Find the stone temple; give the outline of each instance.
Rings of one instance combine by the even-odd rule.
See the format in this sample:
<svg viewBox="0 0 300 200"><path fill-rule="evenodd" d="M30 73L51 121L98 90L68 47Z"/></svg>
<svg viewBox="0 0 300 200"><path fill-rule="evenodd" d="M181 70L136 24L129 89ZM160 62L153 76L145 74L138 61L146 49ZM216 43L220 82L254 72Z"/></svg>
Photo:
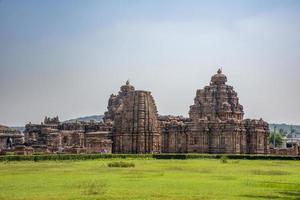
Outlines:
<svg viewBox="0 0 300 200"><path fill-rule="evenodd" d="M134 87L129 84L128 80L125 85L121 87L121 90L117 96L112 95L109 100L108 111L105 113L104 122L113 122L112 138L113 144L113 153L159 153L161 150L161 133L158 118L157 109L153 98L150 92L148 91L135 90Z"/></svg>
<svg viewBox="0 0 300 200"><path fill-rule="evenodd" d="M14 144L15 148L24 153L37 152L43 152L100 153L131 153L135 154L144 153L219 153L242 154L265 154L269 153L268 141L269 129L268 123L262 120L244 119L244 115L243 106L239 103L239 99L232 86L226 85L227 78L220 69L216 74L212 76L210 83L202 89L197 90L194 100L194 104L190 106L188 118L177 116L164 116L158 115L157 108L153 97L149 91L137 90L127 81L125 85L121 86L119 93L116 95L112 94L109 99L107 109L102 122L65 122L61 123L57 117L53 118L45 118L44 123L38 124L27 123L25 133L25 141Z"/></svg>
<svg viewBox="0 0 300 200"><path fill-rule="evenodd" d="M269 133L268 124L261 119L257 120L243 119L243 106L239 104L239 100L236 93L233 89L233 87L226 84L227 78L220 69L211 79L210 85L198 90L194 99L194 105L190 106L189 119L184 120L180 120L175 123L168 124L162 127L164 146L166 152L188 152L211 153L268 153L268 142L267 138Z"/></svg>

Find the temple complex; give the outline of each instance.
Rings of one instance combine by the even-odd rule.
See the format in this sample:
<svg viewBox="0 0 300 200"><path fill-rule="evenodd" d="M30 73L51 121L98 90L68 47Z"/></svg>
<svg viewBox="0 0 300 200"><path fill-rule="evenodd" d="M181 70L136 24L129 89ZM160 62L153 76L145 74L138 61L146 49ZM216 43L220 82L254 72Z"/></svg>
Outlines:
<svg viewBox="0 0 300 200"><path fill-rule="evenodd" d="M53 153L57 152L76 153L189 153L219 153L242 154L265 154L269 153L268 141L269 129L268 123L261 119L257 120L253 119L244 119L244 115L243 106L239 103L239 99L232 86L227 85L227 78L219 68L216 74L212 76L209 85L196 91L196 95L194 99L194 104L190 106L188 118L180 116L164 116L158 115L157 108L153 97L150 91L138 90L127 81L125 85L121 86L120 90L117 95L112 94L108 101L107 112L104 113L103 121L99 122L82 122L78 121L74 122L60 122L58 117L51 118L45 117L44 122L40 124L27 124L25 128L25 140L23 143L25 149L30 147L35 152L46 152ZM7 149L7 137L3 141L0 129L0 149Z"/></svg>

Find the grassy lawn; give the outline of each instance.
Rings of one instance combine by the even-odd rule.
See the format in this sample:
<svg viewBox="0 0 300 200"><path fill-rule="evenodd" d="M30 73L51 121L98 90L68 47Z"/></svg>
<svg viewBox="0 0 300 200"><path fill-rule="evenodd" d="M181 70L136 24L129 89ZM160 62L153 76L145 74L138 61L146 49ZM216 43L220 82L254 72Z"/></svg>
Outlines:
<svg viewBox="0 0 300 200"><path fill-rule="evenodd" d="M27 161L19 162L0 162L0 199L11 200L33 200L50 199L48 200L83 199L105 199L109 200L120 199L176 199L181 200L185 199L189 200L204 199L300 199L300 161L294 161L242 160L228 160L228 163L222 163L217 159L179 160L158 160L124 159L121 161L132 162L136 166L132 168L115 168L106 166L111 162L121 159L99 159L101 160L77 161L51 161L31 162Z"/></svg>

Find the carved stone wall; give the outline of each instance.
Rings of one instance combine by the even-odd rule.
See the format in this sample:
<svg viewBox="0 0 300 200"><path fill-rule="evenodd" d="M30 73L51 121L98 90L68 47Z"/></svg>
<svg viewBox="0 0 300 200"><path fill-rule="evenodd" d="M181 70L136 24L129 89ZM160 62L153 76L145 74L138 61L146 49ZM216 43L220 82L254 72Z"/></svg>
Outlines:
<svg viewBox="0 0 300 200"><path fill-rule="evenodd" d="M185 118L176 116L159 116L160 125L161 129L162 137L162 152L167 153L187 153L188 151L188 138L186 121L189 119Z"/></svg>
<svg viewBox="0 0 300 200"><path fill-rule="evenodd" d="M259 120L255 120L245 119L246 137L247 153L255 154L264 153L268 153L269 148L268 143L269 130L268 123L267 123L261 119Z"/></svg>
<svg viewBox="0 0 300 200"><path fill-rule="evenodd" d="M213 120L217 119L224 120L231 118L237 119L238 120L242 120L244 114L243 110L243 106L239 104L239 100L236 93L233 89L233 87L225 84L227 81L227 77L223 74L222 74L221 70L218 70L218 73L214 75L211 79L210 86L207 86L202 89L197 90L196 96L194 100L194 104L190 108L189 114L191 119L195 120L203 118L207 118L209 120Z"/></svg>
<svg viewBox="0 0 300 200"><path fill-rule="evenodd" d="M159 125L157 118L157 109L153 98L150 92L146 91L129 91L122 99L122 103L119 107L114 114L115 118L114 120L112 136L113 140L113 153L153 153L161 151L161 137Z"/></svg>
<svg viewBox="0 0 300 200"><path fill-rule="evenodd" d="M96 122L68 122L66 123L60 123L52 124L54 123L47 124L43 123L39 124L27 124L25 128L25 144L33 147L36 152L56 152L81 153L85 152L92 153L110 153L112 146L112 142L108 133L110 133L112 129L112 123Z"/></svg>
<svg viewBox="0 0 300 200"><path fill-rule="evenodd" d="M226 84L227 78L219 69L217 74L213 75L211 79L210 85L198 90L197 90L195 99L194 100L194 105L190 106L190 112L189 110L190 119L183 121L185 122L179 120L167 123L166 124L162 118L163 147L162 148L163 152L183 152L182 149L186 152L209 153L268 153L268 142L267 140L269 132L267 123L262 120L243 120L243 106L239 104L239 100L237 94L233 89L233 87Z"/></svg>
<svg viewBox="0 0 300 200"><path fill-rule="evenodd" d="M87 153L112 153L112 142L109 138L108 140L110 132L88 132L90 133L86 133L85 137L86 137L85 143L86 143L85 145Z"/></svg>
<svg viewBox="0 0 300 200"><path fill-rule="evenodd" d="M11 129L11 128L1 125L0 126L0 151L3 150L14 149L15 146L24 143L24 137L21 133L20 131Z"/></svg>

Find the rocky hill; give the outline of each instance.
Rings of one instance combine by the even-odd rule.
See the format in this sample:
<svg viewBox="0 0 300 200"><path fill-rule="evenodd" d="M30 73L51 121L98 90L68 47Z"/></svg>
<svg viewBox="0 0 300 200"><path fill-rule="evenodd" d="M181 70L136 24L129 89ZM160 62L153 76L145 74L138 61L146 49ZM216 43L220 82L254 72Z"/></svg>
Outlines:
<svg viewBox="0 0 300 200"><path fill-rule="evenodd" d="M93 116L89 116L79 117L77 118L64 121L65 122L73 122L77 121L88 122L92 120L98 122L102 121L104 116L105 115L91 115Z"/></svg>

